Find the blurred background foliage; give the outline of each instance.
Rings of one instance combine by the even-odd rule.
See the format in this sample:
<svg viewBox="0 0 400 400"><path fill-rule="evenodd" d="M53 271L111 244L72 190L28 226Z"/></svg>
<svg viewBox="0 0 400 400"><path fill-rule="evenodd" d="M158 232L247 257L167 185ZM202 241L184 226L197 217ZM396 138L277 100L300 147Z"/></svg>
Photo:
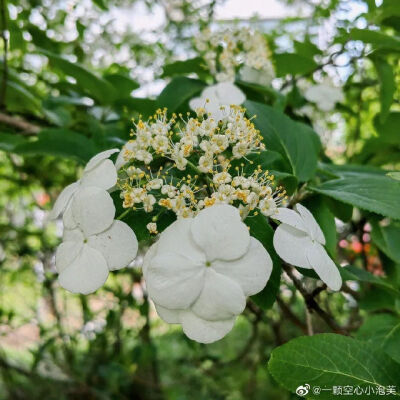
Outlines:
<svg viewBox="0 0 400 400"><path fill-rule="evenodd" d="M46 221L47 213L62 188L75 180L77 171L91 156L104 149L122 145L129 137L132 117L151 115L159 107L167 106L174 111L184 109L188 99L205 84L170 93L162 90L173 76L186 74L211 82L206 72L181 61L195 57L192 39L205 26L250 26L264 31L272 49L277 78L273 91L261 94L248 88L248 96L265 99L296 119L314 125L325 146L324 162L367 164L374 167L396 170L400 163L399 124L400 120L399 91L400 12L396 0L333 0L281 1L289 16L270 19L264 16L268 1L259 1L260 17L232 19L215 15L225 0L116 0L63 1L59 0L1 0L0 123L0 399L266 399L287 399L295 397L276 384L267 371L266 364L272 349L290 339L308 332L311 318L314 332L328 332L333 329L316 316L310 314L288 279L282 278L280 293L272 307L263 310L251 303L231 334L218 343L206 346L187 340L179 328L167 326L159 320L147 299L140 273L134 267L118 271L97 294L85 297L73 295L59 288L54 265L54 250L60 240L62 226ZM364 274L350 278L346 291L329 296L310 279L307 286L343 327L355 333L368 312L380 312L375 316L392 328L398 323L399 297L384 290L389 276L392 285L399 287L400 227L394 223L382 225L376 215L363 213L330 200L330 208L321 207L320 221L333 221L335 211L337 231L333 230L330 250L350 264L363 268ZM300 115L297 111L305 104L302 87L327 75L344 89L345 101L329 114ZM345 176L345 172L320 164L320 175ZM370 339L375 333L369 324L359 334ZM322 201L316 195L310 202Z"/></svg>

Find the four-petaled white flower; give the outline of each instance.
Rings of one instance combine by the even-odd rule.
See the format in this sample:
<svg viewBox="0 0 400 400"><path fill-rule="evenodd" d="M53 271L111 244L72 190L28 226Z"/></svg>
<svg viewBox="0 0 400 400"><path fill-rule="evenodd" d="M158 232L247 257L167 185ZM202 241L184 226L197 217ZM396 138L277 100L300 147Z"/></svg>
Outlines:
<svg viewBox="0 0 400 400"><path fill-rule="evenodd" d="M294 211L286 208L278 208L277 213L271 215L271 217L282 222L276 230L274 235L273 242L276 251L283 260L292 265L308 269L314 269L323 282L331 289L336 291L340 289L342 284L341 276L337 267L327 253L323 245L325 245L325 238L318 224L310 211L300 204L297 204Z"/></svg>
<svg viewBox="0 0 400 400"><path fill-rule="evenodd" d="M91 186L100 188L104 190L110 190L117 182L117 171L112 161L108 159L112 154L119 152L119 149L112 149L99 153L89 160L83 172L81 179L65 187L57 199L49 216L50 219L55 219L66 210L68 204L75 193L80 189Z"/></svg>
<svg viewBox="0 0 400 400"><path fill-rule="evenodd" d="M309 87L305 92L304 97L309 101L315 103L318 108L322 111L328 112L333 110L336 103L344 101L344 97L343 93L341 89L333 86L326 82Z"/></svg>
<svg viewBox="0 0 400 400"><path fill-rule="evenodd" d="M224 118L229 112L230 105L240 105L247 99L240 89L232 83L228 82L222 82L208 87L204 89L200 97L194 98L189 103L191 109L195 111L201 108L203 108L217 121Z"/></svg>
<svg viewBox="0 0 400 400"><path fill-rule="evenodd" d="M179 219L167 228L161 235L159 240L149 250L145 257L143 271L149 295L154 302L158 313L163 320L169 323L182 324L183 330L188 337L201 343L211 343L224 337L233 327L236 317L244 310L247 296L256 294L264 288L272 272L272 262L268 253L259 241L250 236L247 226L242 222L237 208L229 205L215 205L201 211L195 218L185 218Z"/></svg>
<svg viewBox="0 0 400 400"><path fill-rule="evenodd" d="M115 270L125 267L135 258L138 248L138 243L135 235L131 228L125 223L114 219L115 209L112 199L108 192L98 187L91 186L80 189L73 197L71 203L64 215L64 233L63 242L58 248L56 254L56 267L59 274L59 283L66 289L74 293L88 294L94 292L104 284L110 270Z"/></svg>

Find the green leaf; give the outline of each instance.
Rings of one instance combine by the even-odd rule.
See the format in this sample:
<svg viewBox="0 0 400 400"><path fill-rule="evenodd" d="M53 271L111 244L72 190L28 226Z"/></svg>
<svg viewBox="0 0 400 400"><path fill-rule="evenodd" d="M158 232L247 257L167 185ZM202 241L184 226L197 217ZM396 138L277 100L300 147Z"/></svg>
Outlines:
<svg viewBox="0 0 400 400"><path fill-rule="evenodd" d="M158 104L156 100L144 98L140 98L128 97L129 98L119 99L115 102L115 106L123 110L125 110L129 113L135 112L139 114L143 115L144 118L148 118L150 116L154 114L158 107Z"/></svg>
<svg viewBox="0 0 400 400"><path fill-rule="evenodd" d="M6 100L7 108L9 111L24 112L28 111L34 114L38 114L40 111L40 102L38 98L33 95L29 89L23 86L16 82L10 80L7 81Z"/></svg>
<svg viewBox="0 0 400 400"><path fill-rule="evenodd" d="M279 152L291 165L293 175L297 177L299 181L303 182L308 180L314 176L317 165L317 148L314 136L316 134L306 125L292 120L280 111L266 105L246 100L245 105L248 117L257 116L253 122L264 138L265 144L267 149Z"/></svg>
<svg viewBox="0 0 400 400"><path fill-rule="evenodd" d="M250 234L261 242L268 252L273 262L273 270L270 278L265 288L259 293L251 297L257 305L266 310L270 308L274 303L279 290L281 273L282 272L280 259L276 253L273 244L273 238L274 232L264 216L260 214L258 215L249 217L244 221L250 228Z"/></svg>
<svg viewBox="0 0 400 400"><path fill-rule="evenodd" d="M78 133L64 129L48 129L40 132L37 136L37 140L24 143L18 145L13 149L17 153L27 155L49 155L75 159L79 161L86 162L95 152L93 142L86 137Z"/></svg>
<svg viewBox="0 0 400 400"><path fill-rule="evenodd" d="M381 123L384 123L389 114L391 105L392 105L396 86L395 79L392 66L385 60L380 57L371 57L377 72L378 77L380 84L380 94L381 110L379 118Z"/></svg>
<svg viewBox="0 0 400 400"><path fill-rule="evenodd" d="M392 222L391 224L384 226L380 226L377 221L371 221L372 229L371 236L374 242L379 248L382 251L391 259L396 263L400 264L400 224L396 222Z"/></svg>
<svg viewBox="0 0 400 400"><path fill-rule="evenodd" d="M73 63L58 55L42 49L40 53L44 55L49 59L50 65L62 71L66 75L76 79L77 87L82 89L88 95L103 104L107 104L117 95L111 83L93 73L77 63Z"/></svg>
<svg viewBox="0 0 400 400"><path fill-rule="evenodd" d="M157 100L160 107L167 107L170 113L174 112L178 110L190 99L199 93L205 88L205 84L201 81L185 77L177 77L172 79L170 83L166 86L159 96Z"/></svg>
<svg viewBox="0 0 400 400"><path fill-rule="evenodd" d="M319 395L313 396L312 388L316 386L323 388L331 388L335 386L349 386L365 388L369 386L379 386L397 385L400 377L400 366L380 349L367 343L344 336L333 334L319 334L312 336L296 338L273 350L268 366L269 371L276 380L287 389L293 392L300 386L307 384L311 386L310 394L307 398L333 399L337 397L330 391L321 391Z"/></svg>
<svg viewBox="0 0 400 400"><path fill-rule="evenodd" d="M17 145L24 143L26 139L20 135L8 133L4 133L0 132L0 150L3 150L7 152L12 152Z"/></svg>
<svg viewBox="0 0 400 400"><path fill-rule="evenodd" d="M382 314L380 315L374 315L368 316L363 324L356 334L356 338L359 340L365 341L377 348L381 348L392 358L400 364L400 317L388 314Z"/></svg>
<svg viewBox="0 0 400 400"><path fill-rule="evenodd" d="M176 61L172 63L164 65L163 70L162 77L171 77L179 75L184 75L192 73L195 73L200 76L204 75L206 71L202 66L205 63L201 57L197 57L195 58L182 61Z"/></svg>
<svg viewBox="0 0 400 400"><path fill-rule="evenodd" d="M400 51L400 41L398 38L384 34L378 31L369 30L367 29L353 28L348 32L344 31L342 35L338 40L343 43L347 42L350 40L359 40L365 43L371 44L374 48L381 49L386 49L391 50Z"/></svg>
<svg viewBox="0 0 400 400"><path fill-rule="evenodd" d="M129 77L122 74L114 73L116 74L107 74L103 77L112 85L116 92L116 97L119 98L129 97L131 92L136 89L140 87L139 83Z"/></svg>
<svg viewBox="0 0 400 400"><path fill-rule="evenodd" d="M314 61L312 57L306 57L308 56L292 53L284 53L280 54L276 54L274 55L276 71L278 77L283 77L287 75L302 75L310 73L318 67L318 64Z"/></svg>
<svg viewBox="0 0 400 400"><path fill-rule="evenodd" d="M400 209L399 205L400 193L400 182L391 179L385 176L372 175L359 173L352 176L341 179L330 180L316 187L310 187L309 189L315 192L331 197L335 199L362 209L396 219L400 219Z"/></svg>
<svg viewBox="0 0 400 400"><path fill-rule="evenodd" d="M386 171L380 168L375 167L366 165L348 164L339 165L333 164L320 163L319 167L322 171L327 173L334 177L344 177L342 178L358 177L359 174L375 176L385 176Z"/></svg>
<svg viewBox="0 0 400 400"><path fill-rule="evenodd" d="M293 44L294 44L294 48L296 52L297 53L303 55L307 57L312 58L316 55L321 55L322 51L313 43L307 38L306 37L303 41L299 41L295 40Z"/></svg>
<svg viewBox="0 0 400 400"><path fill-rule="evenodd" d="M327 204L334 216L344 222L348 222L351 220L353 212L353 207L350 205L336 200L332 198L326 197L325 196L325 200Z"/></svg>
<svg viewBox="0 0 400 400"><path fill-rule="evenodd" d="M399 128L400 124L400 112L392 112L388 114L387 118L383 121L379 118L374 118L374 124L375 128L379 135L379 140L384 143L398 145L400 142L400 132Z"/></svg>

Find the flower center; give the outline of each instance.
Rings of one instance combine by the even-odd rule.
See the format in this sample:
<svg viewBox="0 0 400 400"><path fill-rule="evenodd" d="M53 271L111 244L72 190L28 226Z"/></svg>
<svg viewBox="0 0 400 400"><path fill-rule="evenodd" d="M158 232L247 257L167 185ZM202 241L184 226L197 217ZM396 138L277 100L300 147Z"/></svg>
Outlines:
<svg viewBox="0 0 400 400"><path fill-rule="evenodd" d="M206 267L210 267L211 266L211 262L210 261L206 261L206 264L205 262Z"/></svg>

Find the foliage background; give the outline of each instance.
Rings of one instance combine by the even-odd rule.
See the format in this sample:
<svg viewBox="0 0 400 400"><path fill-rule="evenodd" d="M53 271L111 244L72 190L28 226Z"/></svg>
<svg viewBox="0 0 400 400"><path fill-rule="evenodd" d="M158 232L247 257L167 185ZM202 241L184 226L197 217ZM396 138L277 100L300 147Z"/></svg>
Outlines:
<svg viewBox="0 0 400 400"><path fill-rule="evenodd" d="M278 20L253 19L238 21L219 21L213 16L220 0L113 1L1 0L2 49L0 98L0 398L11 399L248 399L287 399L297 397L276 382L266 367L273 349L298 336L322 332L346 333L386 350L395 361L400 362L400 320L399 316L400 262L400 214L392 205L400 189L384 173L399 170L399 88L400 14L396 1L355 0L285 1L292 15L302 15ZM132 117L151 115L159 107L168 106L171 111L185 109L188 99L200 88L180 75L196 73L192 63L175 63L195 56L190 39L203 27L236 24L254 27L267 32L278 77L273 90L245 87L248 97L268 104L322 133L323 150L311 186L316 190L304 202L316 215L328 239L328 250L343 265L353 265L342 293L327 293L312 276L304 279L305 297L296 285L301 275L278 277L279 295L250 303L231 334L218 343L206 346L187 340L179 328L168 326L158 319L146 296L139 270L131 268L116 272L103 289L88 297L72 295L58 287L54 266L54 250L60 240L62 226L46 221L47 213L62 188L76 179L76 172L93 154L127 141ZM305 104L301 88L326 74L344 89L346 100L332 112L324 115L315 110L312 120L295 112ZM373 182L364 202L343 201L343 193L330 180L341 179L340 185L358 182ZM161 91L170 80L181 85L179 96L170 87ZM330 318L321 318L314 304L327 311ZM355 163L362 167L332 165ZM339 190L339 198L327 193ZM159 17L163 23L151 25Z"/></svg>

